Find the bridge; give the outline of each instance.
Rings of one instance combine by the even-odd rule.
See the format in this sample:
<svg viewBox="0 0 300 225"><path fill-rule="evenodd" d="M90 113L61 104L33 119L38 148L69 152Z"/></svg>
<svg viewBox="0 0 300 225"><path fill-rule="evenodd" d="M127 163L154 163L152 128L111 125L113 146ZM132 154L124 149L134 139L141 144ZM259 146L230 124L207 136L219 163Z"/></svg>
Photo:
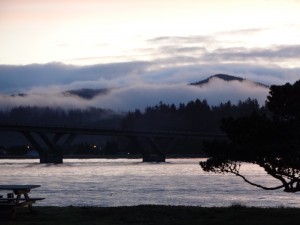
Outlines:
<svg viewBox="0 0 300 225"><path fill-rule="evenodd" d="M18 132L24 136L39 153L40 163L63 163L63 155L58 142L63 140L63 147L69 144L79 135L113 136L126 137L138 144L140 143L139 139L142 139L148 143L148 151L141 149L141 151L143 158L143 162L155 161L158 162L164 162L166 158L166 153L176 142L180 138L188 137L206 139L223 139L227 137L223 134L214 134L208 133L186 132L158 131L134 130L114 129L83 127L48 126L34 125L22 125L0 124L0 131ZM163 138L170 140L168 146L164 149L159 145L158 140Z"/></svg>

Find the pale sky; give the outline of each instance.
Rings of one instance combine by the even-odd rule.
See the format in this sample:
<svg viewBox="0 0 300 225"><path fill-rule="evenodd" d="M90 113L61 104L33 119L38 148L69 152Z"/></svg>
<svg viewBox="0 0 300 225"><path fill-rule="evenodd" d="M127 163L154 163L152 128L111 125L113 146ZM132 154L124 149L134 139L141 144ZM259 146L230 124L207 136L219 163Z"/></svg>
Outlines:
<svg viewBox="0 0 300 225"><path fill-rule="evenodd" d="M300 45L300 0L163 0L81 0L0 0L0 64L24 64L58 62L81 65L139 60L164 59L175 56L186 57L195 54L199 56L209 56L215 58L211 55L232 49L232 53L239 53L248 51L279 50L284 46ZM300 60L294 61L290 57L285 60L277 60L273 59L273 63L290 67L299 66ZM230 58L230 62L240 61L236 58ZM267 60L260 57L259 63ZM181 37L181 39L171 39L171 37ZM156 39L164 36L166 39ZM196 62L201 64L201 59ZM257 62L254 56L252 60Z"/></svg>
<svg viewBox="0 0 300 225"><path fill-rule="evenodd" d="M197 99L207 99L210 104L216 104L230 100L234 102L250 97L258 99L263 105L269 90L259 88L247 83L233 83L229 85L215 80L209 87L201 88L188 85L218 73L230 74L268 85L277 84L293 83L300 78L300 0L97 0L0 0L0 110L20 105L56 106L63 107L85 107L94 106L119 110L130 110L156 104L160 101L177 104ZM83 88L106 89L111 91L104 96L98 96L90 101L64 95L65 91ZM18 93L27 93L19 97Z"/></svg>

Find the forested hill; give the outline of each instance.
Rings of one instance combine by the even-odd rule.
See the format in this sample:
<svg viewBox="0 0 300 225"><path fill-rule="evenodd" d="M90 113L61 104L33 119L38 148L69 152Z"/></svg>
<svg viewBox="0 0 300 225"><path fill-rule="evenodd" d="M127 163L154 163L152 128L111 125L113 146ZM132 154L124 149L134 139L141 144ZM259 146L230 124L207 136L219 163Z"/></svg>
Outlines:
<svg viewBox="0 0 300 225"><path fill-rule="evenodd" d="M256 100L249 99L245 101L241 101L236 105L231 104L231 102L223 103L217 106L209 106L206 100L196 100L183 104L177 106L173 104L169 105L162 102L154 106L148 107L143 110L137 110L123 114L118 114L112 111L95 108L91 108L83 110L72 110L66 111L60 108L16 107L9 111L0 111L0 123L24 124L50 126L85 126L104 128L146 130L171 131L184 131L195 132L220 133L220 123L222 118L231 117L235 118L245 116L255 112L263 111L265 109L260 107ZM121 138L113 137L96 137L91 139L90 137L80 136L75 141L72 146L63 149L63 153L76 155L85 154L104 154L108 155L119 154L139 154L138 147L129 141ZM28 142L21 136L16 134L3 132L0 136L0 147L10 154L15 155L26 154ZM171 150L172 154L201 154L202 141L186 139L188 140L182 140ZM98 146L101 151L96 151L91 146Z"/></svg>
<svg viewBox="0 0 300 225"><path fill-rule="evenodd" d="M119 114L114 112L114 111L97 108L75 109L67 110L60 108L43 107L29 106L21 106L10 109L10 111L0 111L0 123L9 124L41 125L46 126L80 126L103 127L118 128L121 120L124 116L123 114Z"/></svg>
<svg viewBox="0 0 300 225"><path fill-rule="evenodd" d="M85 88L81 89L76 89L67 91L62 94L73 96L77 96L81 98L89 100L94 98L95 97L100 95L104 95L108 93L110 91L107 89L90 89Z"/></svg>
<svg viewBox="0 0 300 225"><path fill-rule="evenodd" d="M237 105L233 105L230 101L221 104L217 106L209 106L206 100L201 100L197 99L186 104L179 104L178 106L166 104L161 102L154 106L147 107L142 111L138 109L132 112L121 114L116 113L110 110L106 110L97 108L88 108L84 110L76 109L66 111L60 108L40 107L16 107L9 111L0 111L0 123L21 124L42 125L81 126L104 127L146 130L186 131L220 132L219 127L222 118L231 117L236 118L251 114L252 112L262 110L256 100L249 99L245 101L240 101Z"/></svg>
<svg viewBox="0 0 300 225"><path fill-rule="evenodd" d="M188 102L187 104L181 104L177 107L173 104L170 105L162 103L152 107L147 107L144 112L137 110L133 112L129 112L122 121L122 128L127 129L157 130L180 131L208 132L217 133L221 132L220 129L220 123L223 118L231 117L236 118L245 116L265 109L261 108L256 100L249 99L243 102L241 100L237 105L233 105L229 100L227 103L222 103L218 106L209 106L206 100L201 101L197 99L197 100Z"/></svg>
<svg viewBox="0 0 300 225"><path fill-rule="evenodd" d="M265 87L266 88L270 88L266 85L261 83L248 80L240 77L224 74L216 74L212 76L211 76L208 78L197 82L191 83L189 84L191 85L202 86L207 84L213 79L220 79L227 82L236 81L242 82L247 81L252 83L257 86Z"/></svg>

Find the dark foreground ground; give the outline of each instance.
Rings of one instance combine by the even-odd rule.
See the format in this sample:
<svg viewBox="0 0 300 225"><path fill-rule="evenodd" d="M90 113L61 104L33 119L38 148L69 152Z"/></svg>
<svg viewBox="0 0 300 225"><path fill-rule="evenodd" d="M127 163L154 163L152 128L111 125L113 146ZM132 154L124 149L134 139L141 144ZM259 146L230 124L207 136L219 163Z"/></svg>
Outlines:
<svg viewBox="0 0 300 225"><path fill-rule="evenodd" d="M111 208L91 207L35 207L35 212L30 214L27 209L19 209L14 219L10 218L7 212L0 212L0 225L49 225L104 225L152 225L156 224L161 225L174 225L178 224L187 225L195 224L200 225L204 225L208 224L213 225L224 225L228 224L235 225L271 225L275 224L280 225L300 225L300 208L250 208L239 206L234 206L222 208L183 207L181 206L136 206L134 207L115 207Z"/></svg>

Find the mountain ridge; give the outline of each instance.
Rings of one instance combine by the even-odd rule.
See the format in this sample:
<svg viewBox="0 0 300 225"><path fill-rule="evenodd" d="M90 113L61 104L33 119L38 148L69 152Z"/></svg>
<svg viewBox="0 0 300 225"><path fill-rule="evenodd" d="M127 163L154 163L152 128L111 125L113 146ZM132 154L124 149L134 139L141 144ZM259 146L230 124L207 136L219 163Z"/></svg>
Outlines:
<svg viewBox="0 0 300 225"><path fill-rule="evenodd" d="M70 90L63 92L64 95L71 96L75 96L88 100L92 99L97 96L102 95L104 95L108 93L109 91L109 89L103 89L105 88L99 89L101 88L97 89L86 88L82 88L80 89L76 89Z"/></svg>
<svg viewBox="0 0 300 225"><path fill-rule="evenodd" d="M253 81L243 78L236 76L225 74L216 74L209 77L208 78L197 82L191 83L188 85L198 86L202 86L208 84L211 80L212 79L217 78L227 82L236 81L242 82L247 81L248 81L258 86L265 87L265 88L269 88L269 86L262 83L257 82Z"/></svg>

